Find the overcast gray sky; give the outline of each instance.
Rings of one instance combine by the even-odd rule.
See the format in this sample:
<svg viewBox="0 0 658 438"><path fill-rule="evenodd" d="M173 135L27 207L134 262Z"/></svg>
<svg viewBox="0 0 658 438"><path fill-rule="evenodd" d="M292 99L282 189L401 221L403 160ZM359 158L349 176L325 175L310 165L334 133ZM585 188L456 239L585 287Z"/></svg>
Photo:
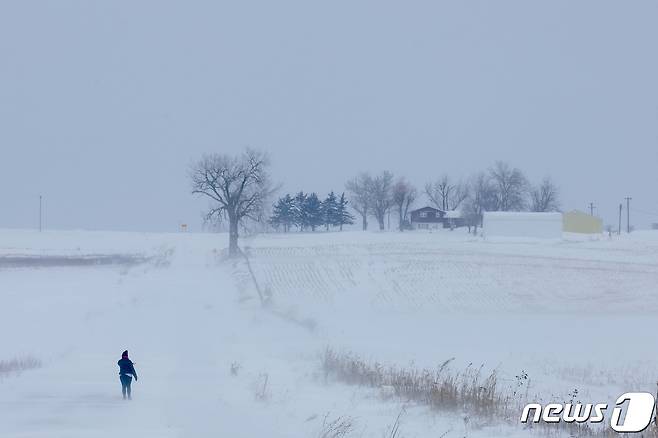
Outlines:
<svg viewBox="0 0 658 438"><path fill-rule="evenodd" d="M617 204L629 193L633 198L635 223L645 227L658 220L658 1L381 1L236 1L2 1L0 7L0 227L33 227L37 224L38 196L44 194L48 227L133 230L175 230L181 221L198 230L206 201L191 196L186 167L203 152L236 152L248 145L270 152L273 176L289 191L342 191L345 180L360 170L390 170L420 185L445 172L458 177L486 168L499 158L523 169L532 180L551 174L561 186L563 208L584 208L593 200L607 223L615 223Z"/></svg>

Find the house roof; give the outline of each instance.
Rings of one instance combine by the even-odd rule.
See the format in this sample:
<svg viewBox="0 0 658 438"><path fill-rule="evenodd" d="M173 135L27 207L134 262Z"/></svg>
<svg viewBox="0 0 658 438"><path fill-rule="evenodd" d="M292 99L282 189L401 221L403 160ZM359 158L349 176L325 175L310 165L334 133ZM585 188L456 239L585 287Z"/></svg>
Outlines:
<svg viewBox="0 0 658 438"><path fill-rule="evenodd" d="M430 211L437 212L442 211L442 210L429 206L424 206L426 207L419 208L411 211L411 213L413 213L423 211Z"/></svg>
<svg viewBox="0 0 658 438"><path fill-rule="evenodd" d="M442 218L462 218L462 213L458 210L450 210L446 211L429 206L426 206L412 211L409 213L424 212L443 212Z"/></svg>
<svg viewBox="0 0 658 438"><path fill-rule="evenodd" d="M449 210L451 211L446 211L444 217L447 218L462 218L462 214L460 210Z"/></svg>

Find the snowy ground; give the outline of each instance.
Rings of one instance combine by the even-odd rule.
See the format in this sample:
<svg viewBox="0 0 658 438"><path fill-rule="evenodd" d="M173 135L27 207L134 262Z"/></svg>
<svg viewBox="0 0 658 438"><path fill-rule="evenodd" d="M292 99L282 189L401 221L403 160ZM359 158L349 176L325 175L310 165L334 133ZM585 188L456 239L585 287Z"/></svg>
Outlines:
<svg viewBox="0 0 658 438"><path fill-rule="evenodd" d="M262 310L244 262L223 262L224 235L79 232L44 232L1 230L0 235L0 286L3 302L0 308L0 361L29 355L43 362L41 369L0 375L0 435L15 437L168 437L317 437L324 417L352 416L357 437L384 437L405 401L379 399L376 390L322 381L319 357L325 347L352 351L366 358L400 366L432 367L454 356L454 369L474 364L499 370L502 384L516 386L515 376L524 370L530 377L529 397L563 402L575 388L583 402L607 401L628 390L655 390L658 368L653 346L657 344L658 232L594 240L570 237L558 242L486 242L459 232L419 233L324 233L257 236L243 241L259 286L272 294L273 310ZM467 431L461 415L434 413L421 406L408 405L400 428L403 437L528 436L522 428L471 422ZM115 365L121 351L128 348L141 378L134 386L135 400L123 403ZM115 264L31 264L34 256L75 260L112 255ZM6 263L28 255L26 265ZM240 366L237 376L230 373L232 363Z"/></svg>
<svg viewBox="0 0 658 438"><path fill-rule="evenodd" d="M325 235L310 239L306 236L267 236L250 241L252 266L262 284L271 289L278 306L299 309L315 318L330 343L381 360L432 367L453 356L466 367L470 362L501 370L501 377L514 384L514 376L525 370L531 379L530 394L564 401L575 388L584 400L609 400L628 390L642 389L655 392L658 375L658 360L651 347L658 344L656 327L658 306L658 233L637 233L630 238L603 237L598 240L568 236L560 242L487 242L455 232L434 233Z"/></svg>

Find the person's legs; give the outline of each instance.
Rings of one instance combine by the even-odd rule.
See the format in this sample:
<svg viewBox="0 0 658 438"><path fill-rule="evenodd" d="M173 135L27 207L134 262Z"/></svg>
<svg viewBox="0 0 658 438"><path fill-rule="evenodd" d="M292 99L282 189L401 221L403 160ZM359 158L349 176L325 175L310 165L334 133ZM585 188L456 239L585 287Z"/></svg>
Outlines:
<svg viewBox="0 0 658 438"><path fill-rule="evenodd" d="M126 397L130 398L130 385L131 377L122 375L121 377L120 375L120 379L122 386L122 391L123 399L126 399Z"/></svg>
<svg viewBox="0 0 658 438"><path fill-rule="evenodd" d="M131 387L132 377L128 376L127 377L127 396L130 401L131 398Z"/></svg>

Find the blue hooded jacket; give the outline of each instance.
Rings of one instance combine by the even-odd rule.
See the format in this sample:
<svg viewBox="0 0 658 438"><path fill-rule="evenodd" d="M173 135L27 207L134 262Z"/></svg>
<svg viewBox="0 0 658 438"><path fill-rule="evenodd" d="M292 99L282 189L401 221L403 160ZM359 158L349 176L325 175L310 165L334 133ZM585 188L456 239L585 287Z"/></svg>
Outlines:
<svg viewBox="0 0 658 438"><path fill-rule="evenodd" d="M119 374L121 376L133 376L137 380L137 374L135 370L133 362L129 358L126 350L122 355L122 359L118 361L118 365L120 369Z"/></svg>

